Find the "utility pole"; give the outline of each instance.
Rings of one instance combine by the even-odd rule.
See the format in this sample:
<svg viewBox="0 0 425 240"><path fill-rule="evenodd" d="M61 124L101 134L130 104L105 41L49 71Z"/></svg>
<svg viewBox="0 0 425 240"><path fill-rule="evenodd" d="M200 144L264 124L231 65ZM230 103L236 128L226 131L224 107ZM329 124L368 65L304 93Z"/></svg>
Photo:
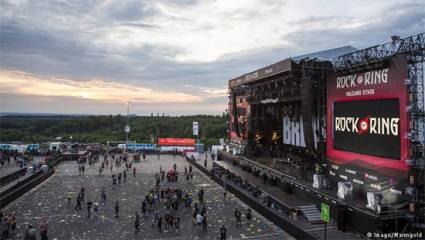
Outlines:
<svg viewBox="0 0 425 240"><path fill-rule="evenodd" d="M126 138L125 152L127 152L127 148L128 140L130 129L129 120L130 104L131 104L129 100L127 103L126 101L127 109L127 119L125 128Z"/></svg>

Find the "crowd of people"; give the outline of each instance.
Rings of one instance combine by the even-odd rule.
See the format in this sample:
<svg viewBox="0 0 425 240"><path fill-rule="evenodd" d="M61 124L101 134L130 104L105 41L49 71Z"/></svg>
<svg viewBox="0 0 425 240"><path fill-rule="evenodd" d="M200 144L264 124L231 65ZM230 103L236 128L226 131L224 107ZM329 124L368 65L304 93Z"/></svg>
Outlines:
<svg viewBox="0 0 425 240"><path fill-rule="evenodd" d="M5 240L15 238L17 234L16 232L17 226L17 220L16 216L12 213L10 214L6 214L0 211L0 218L1 240ZM37 229L31 224L26 224L26 226L23 237L24 240L36 240L38 235L40 240L48 240L48 227L47 218L42 218L39 229L37 234Z"/></svg>
<svg viewBox="0 0 425 240"><path fill-rule="evenodd" d="M181 181L191 182L194 177L194 172L191 165L185 166L179 179L180 172L175 163L172 168L165 172L161 165L155 175L155 184L144 196L139 207L135 207L134 211L134 233L137 234L149 227L156 228L159 233L167 232L179 235L181 224L181 218L187 211L191 211L191 216L192 230L198 234L207 234L212 230L208 228L209 220L207 210L207 203L205 200L205 190L202 186L199 190L191 189L179 189L175 183ZM109 168L111 172L112 185L123 185L127 180L128 172L132 173L133 177L136 177L136 163L140 163L141 159L146 160L146 153L139 153L128 155L123 152L116 154L112 153L109 157L102 155L103 151L91 152L78 160L78 171L80 175L85 174L86 166L93 167L97 164L99 164L99 177ZM87 219L92 219L101 208L106 209L112 206L111 212L116 219L120 219L120 200L113 197L113 193L108 194L105 186L101 187L99 201L94 201L87 197L86 191L93 192L93 191L82 186L77 191L76 188L68 188L66 194L66 203L69 208L77 212L87 210ZM38 239L37 234L42 239L47 239L48 234L48 229L47 218L43 218L38 231L33 225L29 224L25 227L24 239ZM8 239L16 235L16 217L12 214L3 216L2 213L1 218L2 239ZM242 227L242 214L239 209L235 209L234 214L236 226L238 228ZM224 224L219 228L218 235L218 239L227 239L227 229ZM248 223L252 218L252 214L249 208L245 214ZM125 164L124 170L114 171L114 168ZM227 200L227 191L223 192L223 201ZM206 155L204 164L206 167L208 155ZM145 222L150 224L141 224Z"/></svg>

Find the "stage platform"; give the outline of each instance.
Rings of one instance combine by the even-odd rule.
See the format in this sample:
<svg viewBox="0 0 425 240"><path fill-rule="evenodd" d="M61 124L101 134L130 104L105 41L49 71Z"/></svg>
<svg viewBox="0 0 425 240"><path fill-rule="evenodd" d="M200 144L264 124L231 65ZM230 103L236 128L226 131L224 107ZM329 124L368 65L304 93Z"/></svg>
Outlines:
<svg viewBox="0 0 425 240"><path fill-rule="evenodd" d="M214 161L215 164L245 179L252 184L258 186L261 190L278 199L282 202L289 208L294 208L303 205L313 204L320 208L320 203L326 203L330 205L331 219L336 223L337 218L344 225L343 229L358 234L365 236L369 232L386 232L390 230L396 230L401 231L405 220L403 217L406 212L400 211L396 213L385 213L379 214L366 209L361 199L354 199L349 202L344 202L337 197L336 193L336 189L323 189L319 190L312 187L312 182L302 180L291 174L279 172L264 165L256 163L258 167L269 169L272 174L279 177L282 182L289 183L292 187L293 191L292 195L282 190L282 186L264 184L262 178L257 177L246 171L243 171L239 165L234 163L229 157L221 161ZM244 161L252 161L243 157L238 157ZM207 167L211 168L210 163Z"/></svg>
<svg viewBox="0 0 425 240"><path fill-rule="evenodd" d="M283 191L279 186L273 185L267 185L263 183L262 179L254 176L246 171L242 171L240 167L227 160L217 161L212 161L210 157L207 162L206 170L210 172L213 168L213 165L221 167L247 180L249 184L257 186L262 191L279 201L284 207L289 209L299 207L297 206L312 204L311 197L295 194L289 194ZM282 211L278 211L280 212L279 216L311 235L318 239L324 239L324 224L320 223L312 223L299 216L298 220L293 220ZM332 223L327 225L327 239L362 239L361 235L355 233L338 231L335 224ZM204 165L204 160L197 161L197 167L205 168Z"/></svg>
<svg viewBox="0 0 425 240"><path fill-rule="evenodd" d="M312 179L313 173L311 172L306 173L308 179L303 179L299 176L301 176L300 171L297 166L293 164L289 164L285 161L276 161L275 159L275 164L273 164L273 159L267 159L261 158L259 162L257 162L245 157L237 157L237 159L244 161L254 162L261 167L267 167L268 169L272 169L284 174L283 178L291 179L302 185L306 190L310 190L318 193L330 199L338 200L337 191L337 186L331 183L329 189L316 189L312 187L313 183ZM350 207L356 208L356 210L360 210L366 213L376 217L381 216L366 207L367 200L359 197L355 197L351 199L350 198L349 203Z"/></svg>

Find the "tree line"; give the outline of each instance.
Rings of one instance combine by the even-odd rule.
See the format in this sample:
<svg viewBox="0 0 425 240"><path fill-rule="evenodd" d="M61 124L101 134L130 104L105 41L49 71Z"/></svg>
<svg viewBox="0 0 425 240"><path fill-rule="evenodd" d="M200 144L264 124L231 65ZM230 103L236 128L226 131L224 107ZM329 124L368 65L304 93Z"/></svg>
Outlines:
<svg viewBox="0 0 425 240"><path fill-rule="evenodd" d="M18 141L26 143L41 143L51 141L59 141L55 138L60 137L63 142L67 141L89 143L89 142L106 143L106 141L125 141L126 137L124 130L127 120L126 116L120 115L87 116L63 115L41 116L21 115L0 116L0 142L13 142ZM192 122L197 121L200 127L200 140L207 146L214 144L218 144L220 138L225 138L227 134L226 121L225 114L217 116L213 115L204 115L182 116L175 117L169 116L130 116L129 120L131 129L129 136L129 140L141 143L149 143L153 137L155 139L165 137L190 138L194 138L192 131Z"/></svg>

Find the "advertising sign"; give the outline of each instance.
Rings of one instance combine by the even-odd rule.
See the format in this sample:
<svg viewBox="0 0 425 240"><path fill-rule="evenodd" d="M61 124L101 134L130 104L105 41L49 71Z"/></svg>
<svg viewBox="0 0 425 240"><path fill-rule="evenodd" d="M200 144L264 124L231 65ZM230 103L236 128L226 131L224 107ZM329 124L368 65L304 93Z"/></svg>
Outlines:
<svg viewBox="0 0 425 240"><path fill-rule="evenodd" d="M179 146L192 146L196 144L195 139L187 138L159 138L158 140L158 144L162 145Z"/></svg>
<svg viewBox="0 0 425 240"><path fill-rule="evenodd" d="M193 134L194 136L198 136L198 122L193 122Z"/></svg>
<svg viewBox="0 0 425 240"><path fill-rule="evenodd" d="M127 149L130 150L140 150L155 151L156 149L156 145L154 144L146 144L132 143L128 143L127 145Z"/></svg>
<svg viewBox="0 0 425 240"><path fill-rule="evenodd" d="M161 146L160 149L161 152L175 152L173 151L182 152L191 152L195 151L195 147L193 146Z"/></svg>

